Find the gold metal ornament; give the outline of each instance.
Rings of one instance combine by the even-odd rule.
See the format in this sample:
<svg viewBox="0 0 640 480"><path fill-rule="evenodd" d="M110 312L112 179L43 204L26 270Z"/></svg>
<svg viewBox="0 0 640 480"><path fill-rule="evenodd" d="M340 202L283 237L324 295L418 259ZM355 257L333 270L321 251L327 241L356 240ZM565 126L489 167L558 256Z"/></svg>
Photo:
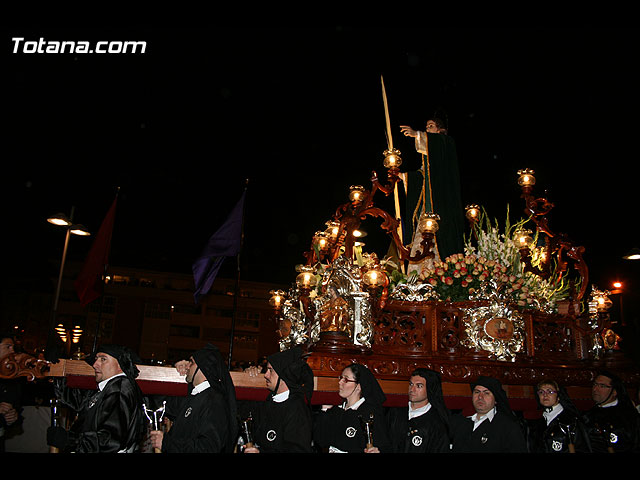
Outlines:
<svg viewBox="0 0 640 480"><path fill-rule="evenodd" d="M470 308L463 308L465 315L463 319L467 336L463 343L469 348L489 352L491 357L501 361L515 361L516 355L524 349L525 331L523 316L518 311L513 309L506 303L495 300L488 305Z"/></svg>

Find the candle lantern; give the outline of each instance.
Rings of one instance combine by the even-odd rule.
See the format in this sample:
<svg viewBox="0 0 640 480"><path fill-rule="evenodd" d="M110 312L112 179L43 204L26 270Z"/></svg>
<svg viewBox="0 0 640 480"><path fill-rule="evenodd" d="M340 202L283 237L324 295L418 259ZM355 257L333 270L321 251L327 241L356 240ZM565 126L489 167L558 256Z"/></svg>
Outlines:
<svg viewBox="0 0 640 480"><path fill-rule="evenodd" d="M402 160L400 155L400 151L394 148L389 149L384 151L384 159L383 164L385 168L391 169L393 168L397 169L402 165Z"/></svg>
<svg viewBox="0 0 640 480"><path fill-rule="evenodd" d="M514 239L519 249L530 249L533 239L531 235L531 231L527 229L520 228L516 230L514 235Z"/></svg>
<svg viewBox="0 0 640 480"><path fill-rule="evenodd" d="M438 231L439 227L438 221L440 220L439 214L431 213L426 213L421 216L419 223L419 227L420 231L428 233L434 234Z"/></svg>
<svg viewBox="0 0 640 480"><path fill-rule="evenodd" d="M331 220L332 221L328 221L324 224L327 226L325 233L333 242L336 239L339 232L340 226L340 222L335 221Z"/></svg>
<svg viewBox="0 0 640 480"><path fill-rule="evenodd" d="M285 292L281 290L271 290L270 293L271 296L269 300L269 305L273 307L276 311L277 310L281 309L284 302L286 298Z"/></svg>
<svg viewBox="0 0 640 480"><path fill-rule="evenodd" d="M534 174L535 172L530 169L526 168L524 169L518 170L518 184L522 187L526 189L531 189L535 184L536 180Z"/></svg>
<svg viewBox="0 0 640 480"><path fill-rule="evenodd" d="M596 307L598 312L605 312L610 309L613 303L606 293L602 293L602 294L595 296L594 300L596 301Z"/></svg>
<svg viewBox="0 0 640 480"><path fill-rule="evenodd" d="M300 288L305 289L312 289L317 283L317 279L313 267L307 266L301 266L299 269L299 273L296 278L296 283Z"/></svg>
<svg viewBox="0 0 640 480"><path fill-rule="evenodd" d="M313 240L315 245L317 246L318 250L322 251L326 249L327 248L329 244L329 240L327 234L323 231L319 231L315 233L314 238Z"/></svg>
<svg viewBox="0 0 640 480"><path fill-rule="evenodd" d="M363 280L364 284L370 287L376 287L380 286L383 282L383 277L385 274L376 268L372 268L368 270L363 276Z"/></svg>
<svg viewBox="0 0 640 480"><path fill-rule="evenodd" d="M365 193L364 187L363 187L359 185L352 185L350 188L349 196L349 200L354 203L358 203L361 202L364 196L364 191Z"/></svg>
<svg viewBox="0 0 640 480"><path fill-rule="evenodd" d="M466 217L471 223L475 223L479 219L480 213L480 208L479 206L474 204L475 205L470 205L465 208L465 212Z"/></svg>

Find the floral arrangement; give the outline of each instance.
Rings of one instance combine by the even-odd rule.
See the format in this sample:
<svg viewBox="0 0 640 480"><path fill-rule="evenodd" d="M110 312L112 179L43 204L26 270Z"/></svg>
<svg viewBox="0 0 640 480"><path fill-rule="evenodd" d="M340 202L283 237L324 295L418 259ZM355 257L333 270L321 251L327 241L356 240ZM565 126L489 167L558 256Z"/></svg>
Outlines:
<svg viewBox="0 0 640 480"><path fill-rule="evenodd" d="M441 300L455 302L482 298L487 292L488 286L504 300L524 308L534 308L551 313L557 310L557 302L567 297L569 290L568 281L555 273L546 279L532 273L524 272L520 261L520 252L514 237L514 232L525 224L526 220L510 225L507 208L507 220L504 231L500 230L498 222L491 224L484 213L474 228L475 246L470 239L465 239L465 252L454 254L444 259L424 263L409 273L409 278L431 285ZM537 252L533 249L534 262L537 261Z"/></svg>
<svg viewBox="0 0 640 480"><path fill-rule="evenodd" d="M523 278L513 274L510 270L509 266L505 266L495 260L473 254L464 254L460 253L452 255L441 261L435 261L433 265L422 270L417 274L420 280L432 285L442 300L451 301L463 301L475 298L481 291L482 287L492 281L504 296L521 306L526 306L532 302L529 296L529 289L524 283Z"/></svg>

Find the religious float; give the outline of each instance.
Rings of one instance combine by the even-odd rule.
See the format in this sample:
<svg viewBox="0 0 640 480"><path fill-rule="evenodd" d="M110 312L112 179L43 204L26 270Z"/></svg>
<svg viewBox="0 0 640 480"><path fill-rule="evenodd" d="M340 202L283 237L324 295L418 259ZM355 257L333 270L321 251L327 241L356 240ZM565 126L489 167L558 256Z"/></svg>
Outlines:
<svg viewBox="0 0 640 480"><path fill-rule="evenodd" d="M440 257L438 239L440 215L422 207L410 244L403 244L401 220L375 205L375 194L394 195L400 182L400 155L396 149L385 150L386 184L382 184L374 171L370 189L352 185L348 202L340 206L324 230L316 232L304 264L298 265L296 281L289 291L273 291L271 301L279 328L281 350L300 344L309 352L308 362L318 378L336 378L343 367L354 361L366 364L381 381L403 380L402 386L386 387L391 394L406 393L406 380L418 365L441 373L444 393L450 408L468 409L469 383L479 375L490 375L503 382L515 409L531 414L536 410L534 387L539 380L552 378L566 387L577 404L586 410L591 404L590 386L599 369L613 369L634 389L640 379L638 368L619 351L619 338L610 315L610 293L589 284L588 269L583 257L584 248L565 236L551 230L547 217L554 205L534 195L535 172L526 168L517 172L526 218L501 228L477 205L466 206L464 213L469 224L462 251ZM368 217L382 218L381 228L392 238L391 255L384 258L364 251L358 239L359 228ZM402 395L388 401L406 402Z"/></svg>
<svg viewBox="0 0 640 480"><path fill-rule="evenodd" d="M615 370L632 389L640 383L640 370L619 351L619 338L610 315L610 293L590 284L582 246L551 228L548 217L555 205L535 193L535 172L524 168L513 178L520 186L524 217L511 225L508 217L502 226L476 204L457 209L456 200L443 207L430 181L438 165L454 160L447 135L423 132L421 141L426 144L417 176L421 180L413 193L407 172L402 172L402 154L393 146L387 113L388 148L383 154L384 180L372 171L370 187L351 185L347 200L314 236L289 290L272 291L270 302L281 348L302 347L315 374L314 404L337 403L337 377L350 362L364 363L375 374L387 395L387 405L406 404L407 381L413 368L425 367L441 373L445 398L450 409L469 409L470 383L479 375L490 375L502 381L513 408L527 415L535 413L534 385L541 379L552 378L565 387L580 409L591 406L590 384L600 368ZM66 376L70 387L95 388L92 368L82 360L62 360L53 364L21 354L4 359L0 373L3 379L26 375L29 379ZM145 394L185 395L185 380L171 367L141 365L138 380ZM390 240L384 256L365 250L358 236L364 223L373 219ZM231 372L239 399L265 398L264 378L241 372ZM392 198L393 214L376 202ZM452 221L448 216L459 215L463 222ZM445 239L455 238L445 246Z"/></svg>

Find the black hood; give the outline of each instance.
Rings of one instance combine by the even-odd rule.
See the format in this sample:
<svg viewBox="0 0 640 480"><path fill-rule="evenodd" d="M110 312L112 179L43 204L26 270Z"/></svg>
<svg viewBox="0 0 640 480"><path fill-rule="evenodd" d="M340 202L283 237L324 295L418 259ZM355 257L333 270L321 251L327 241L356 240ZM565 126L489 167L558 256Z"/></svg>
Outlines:
<svg viewBox="0 0 640 480"><path fill-rule="evenodd" d="M491 391L495 398L496 404L496 409L510 415L515 415L509 404L507 395L500 382L500 381L492 377L480 376L476 381L471 384L471 390L473 391L476 386L479 385L484 387Z"/></svg>
<svg viewBox="0 0 640 480"><path fill-rule="evenodd" d="M269 363L277 374L280 379L285 382L290 391L295 392L302 392L309 401L313 393L314 383L314 376L313 372L307 363L300 347L292 347L294 348L273 354L267 357Z"/></svg>
<svg viewBox="0 0 640 480"><path fill-rule="evenodd" d="M139 373L136 363L140 363L140 360L136 354L127 347L114 344L106 344L98 347L93 355L87 358L87 362L92 366L95 361L97 353L105 353L115 358L118 362L123 372L129 379L134 380L138 377Z"/></svg>

